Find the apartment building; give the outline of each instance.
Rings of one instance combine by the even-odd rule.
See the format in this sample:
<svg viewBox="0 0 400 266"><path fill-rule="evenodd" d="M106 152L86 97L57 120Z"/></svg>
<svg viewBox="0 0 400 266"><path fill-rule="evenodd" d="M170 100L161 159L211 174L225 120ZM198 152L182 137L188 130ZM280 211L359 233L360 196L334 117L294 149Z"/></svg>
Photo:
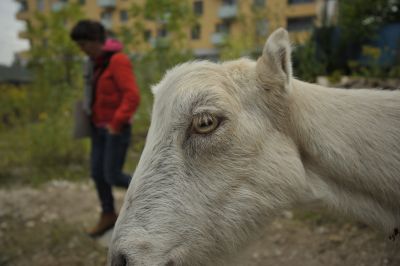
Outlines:
<svg viewBox="0 0 400 266"><path fill-rule="evenodd" d="M187 46L192 49L198 57L217 57L221 46L229 36L240 41L245 36L253 41L253 46L261 46L270 32L279 27L284 27L290 32L293 42L302 43L307 39L314 24L329 23L334 23L336 11L337 0L190 0L193 12L197 18L197 25L187 30ZM78 3L88 18L99 20L108 30L116 32L123 26L133 22L130 16L129 9L132 3L143 4L145 0L14 0L20 3L20 9L17 15L17 19L32 23L34 12L57 12L70 2ZM154 39L165 37L169 33L157 27L156 22L146 21L146 28L144 32L150 45ZM27 38L26 32L20 32L19 37Z"/></svg>

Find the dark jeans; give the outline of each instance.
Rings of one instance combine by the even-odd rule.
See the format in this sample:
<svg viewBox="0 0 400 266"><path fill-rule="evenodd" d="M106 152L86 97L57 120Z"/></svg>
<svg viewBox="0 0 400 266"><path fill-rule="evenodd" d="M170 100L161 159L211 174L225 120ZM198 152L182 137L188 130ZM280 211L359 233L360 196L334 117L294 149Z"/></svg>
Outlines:
<svg viewBox="0 0 400 266"><path fill-rule="evenodd" d="M129 145L131 133L131 125L125 125L119 134L109 134L107 129L93 127L91 138L91 175L94 180L103 212L114 212L114 200L112 192L112 186L115 186L127 188L131 180L131 176L123 173L122 168L125 160L127 149Z"/></svg>

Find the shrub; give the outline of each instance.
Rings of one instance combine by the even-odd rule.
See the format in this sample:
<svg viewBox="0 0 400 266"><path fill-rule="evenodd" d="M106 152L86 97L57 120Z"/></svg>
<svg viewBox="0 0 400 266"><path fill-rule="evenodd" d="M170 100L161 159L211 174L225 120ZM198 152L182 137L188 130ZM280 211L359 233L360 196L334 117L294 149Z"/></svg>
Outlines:
<svg viewBox="0 0 400 266"><path fill-rule="evenodd" d="M20 87L9 85L2 85L0 88L2 95L0 98L0 130L4 130L8 127L13 126L24 121L26 114L26 107L28 104L27 86Z"/></svg>

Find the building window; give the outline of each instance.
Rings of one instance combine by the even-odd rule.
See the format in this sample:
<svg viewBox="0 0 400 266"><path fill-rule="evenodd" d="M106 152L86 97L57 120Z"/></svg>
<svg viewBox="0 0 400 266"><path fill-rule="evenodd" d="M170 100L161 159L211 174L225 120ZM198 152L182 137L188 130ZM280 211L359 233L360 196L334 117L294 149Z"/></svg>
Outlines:
<svg viewBox="0 0 400 266"><path fill-rule="evenodd" d="M37 0L37 4L36 6L38 11L44 11L45 7L45 3L44 0Z"/></svg>
<svg viewBox="0 0 400 266"><path fill-rule="evenodd" d="M311 3L315 1L313 0L288 0L288 4L298 4L307 3Z"/></svg>
<svg viewBox="0 0 400 266"><path fill-rule="evenodd" d="M215 31L218 33L224 33L229 34L230 24L227 22L222 23L216 24Z"/></svg>
<svg viewBox="0 0 400 266"><path fill-rule="evenodd" d="M198 24L194 26L191 31L191 39L196 40L200 39L201 37L201 26Z"/></svg>
<svg viewBox="0 0 400 266"><path fill-rule="evenodd" d="M26 0L25 1L21 1L20 4L20 6L19 11L21 12L28 11L29 8L28 3Z"/></svg>
<svg viewBox="0 0 400 266"><path fill-rule="evenodd" d="M223 0L223 5L235 5L236 4L236 0Z"/></svg>
<svg viewBox="0 0 400 266"><path fill-rule="evenodd" d="M128 16L128 11L126 10L121 10L120 13L120 20L121 22L125 22L128 21L129 17Z"/></svg>
<svg viewBox="0 0 400 266"><path fill-rule="evenodd" d="M195 1L193 4L193 10L195 15L202 15L203 13L203 1Z"/></svg>
<svg viewBox="0 0 400 266"><path fill-rule="evenodd" d="M253 0L253 6L256 7L265 7L265 0Z"/></svg>
<svg viewBox="0 0 400 266"><path fill-rule="evenodd" d="M150 41L152 37L152 33L151 30L145 30L143 33L143 37L145 41Z"/></svg>
<svg viewBox="0 0 400 266"><path fill-rule="evenodd" d="M315 17L311 17L304 17L288 18L287 21L287 30L290 31L306 31L311 30L314 24L314 21Z"/></svg>
<svg viewBox="0 0 400 266"><path fill-rule="evenodd" d="M110 30L112 27L112 13L108 11L103 11L105 12L102 12L100 16L101 16L101 21L102 25L107 29L105 30Z"/></svg>
<svg viewBox="0 0 400 266"><path fill-rule="evenodd" d="M101 13L101 19L107 20L111 20L112 16L112 13L107 11L105 11Z"/></svg>
<svg viewBox="0 0 400 266"><path fill-rule="evenodd" d="M164 38L162 37L167 37L167 29L165 28L161 28L159 29L158 29L157 33L157 37Z"/></svg>

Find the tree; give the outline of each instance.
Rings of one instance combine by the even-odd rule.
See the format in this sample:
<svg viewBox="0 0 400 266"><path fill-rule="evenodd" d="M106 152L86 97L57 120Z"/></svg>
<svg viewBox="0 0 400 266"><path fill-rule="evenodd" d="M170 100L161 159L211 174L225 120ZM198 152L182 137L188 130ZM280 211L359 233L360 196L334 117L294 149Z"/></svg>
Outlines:
<svg viewBox="0 0 400 266"><path fill-rule="evenodd" d="M310 39L304 46L300 47L294 53L294 60L301 77L310 80L314 76L318 74L355 74L360 67L366 67L360 64L359 59L361 55L368 55L371 59L367 68L374 71L370 73L374 75L382 68L377 64L379 55L378 48L371 49L371 42L375 40L378 35L379 29L387 24L400 21L400 0L341 0L339 3L338 20L338 26L323 25L314 29Z"/></svg>
<svg viewBox="0 0 400 266"><path fill-rule="evenodd" d="M147 0L142 5L133 3L130 8L130 12L132 19L130 24L120 29L118 36L127 46L128 51L136 50L135 67L138 79L141 87L146 87L156 82L160 79L167 69L177 64L192 58L192 52L189 47L189 31L196 23L196 19L191 7L191 1L185 0ZM146 35L150 31L145 26L143 21L150 21L153 27L156 31L156 36L150 36Z"/></svg>
<svg viewBox="0 0 400 266"><path fill-rule="evenodd" d="M338 23L342 36L346 41L350 41L354 43L359 44L374 38L376 33L379 28L386 24L394 22L400 22L400 0L341 0L339 3L339 16Z"/></svg>
<svg viewBox="0 0 400 266"><path fill-rule="evenodd" d="M333 59L337 57L336 61L343 61L339 65L348 73L356 71L360 66L359 60L360 56L369 57L371 59L363 64L371 65L366 68L375 68L374 72L382 67L378 65L378 58L371 57L369 53L365 54L364 51L372 49L366 49L375 41L378 36L379 30L385 25L396 22L400 22L400 0L354 0L350 1L342 0L339 3L339 15L338 19L339 35L339 39L335 44Z"/></svg>
<svg viewBox="0 0 400 266"><path fill-rule="evenodd" d="M74 25L77 21L84 16L77 4L65 5L62 10L45 15L41 13L36 13L34 22L28 26L28 32L31 43L31 48L29 52L30 61L29 66L33 73L34 77L34 87L32 90L32 103L33 113L40 112L41 109L46 109L50 112L58 110L68 97L72 96L77 93L77 89L80 84L82 74L81 69L81 63L79 50L76 45L70 40L69 33L70 26Z"/></svg>
<svg viewBox="0 0 400 266"><path fill-rule="evenodd" d="M80 19L84 17L78 4L65 5L62 10L47 14L37 13L33 21L28 27L28 36L31 41L31 48L29 52L29 67L33 75L33 84L27 89L29 102L25 108L29 110L28 123L23 127L27 135L23 137L29 140L25 148L28 159L24 166L28 167L32 180L42 180L43 176L54 178L66 177L71 178L71 171L65 171L69 165L81 165L86 159L86 148L85 143L72 140L71 135L72 116L71 111L73 103L78 94L82 93L82 65L81 54L77 46L70 39L68 30ZM78 176L86 175L84 167L77 167Z"/></svg>

